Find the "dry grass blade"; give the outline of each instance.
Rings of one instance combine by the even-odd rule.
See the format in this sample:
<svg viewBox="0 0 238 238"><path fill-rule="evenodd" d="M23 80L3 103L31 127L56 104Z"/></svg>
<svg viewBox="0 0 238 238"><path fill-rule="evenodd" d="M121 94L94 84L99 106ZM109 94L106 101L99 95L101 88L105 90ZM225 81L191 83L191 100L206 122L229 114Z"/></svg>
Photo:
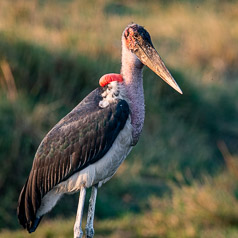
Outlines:
<svg viewBox="0 0 238 238"><path fill-rule="evenodd" d="M7 61L2 61L1 63L1 67L3 75L5 80L5 85L2 78L1 80L1 84L3 87L4 90L5 88L4 88L6 84L6 87L7 95L9 100L13 102L16 100L17 96L18 95L16 86L14 78L10 67Z"/></svg>
<svg viewBox="0 0 238 238"><path fill-rule="evenodd" d="M219 141L218 143L218 147L223 156L224 159L227 166L227 167L232 174L238 179L238 162L235 158L235 157L231 155L225 143L223 142L225 141Z"/></svg>

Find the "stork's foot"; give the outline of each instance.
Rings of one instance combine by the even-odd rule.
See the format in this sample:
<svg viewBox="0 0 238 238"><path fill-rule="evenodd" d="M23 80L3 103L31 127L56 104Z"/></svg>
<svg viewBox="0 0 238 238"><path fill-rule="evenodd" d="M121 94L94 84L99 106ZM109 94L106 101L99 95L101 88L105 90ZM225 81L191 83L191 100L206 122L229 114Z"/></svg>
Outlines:
<svg viewBox="0 0 238 238"><path fill-rule="evenodd" d="M86 227L85 232L86 230L86 238L93 238L95 231L94 233L94 228L92 227Z"/></svg>

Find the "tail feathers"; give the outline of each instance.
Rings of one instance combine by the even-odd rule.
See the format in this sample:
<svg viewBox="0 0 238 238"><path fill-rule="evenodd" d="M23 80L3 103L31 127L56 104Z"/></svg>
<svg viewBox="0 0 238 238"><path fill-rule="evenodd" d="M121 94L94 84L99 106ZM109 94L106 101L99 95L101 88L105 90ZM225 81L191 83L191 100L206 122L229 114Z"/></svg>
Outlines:
<svg viewBox="0 0 238 238"><path fill-rule="evenodd" d="M28 232L31 233L35 231L39 224L43 216L39 217L36 217L36 218L33 223L33 224L30 228L29 230L28 228Z"/></svg>
<svg viewBox="0 0 238 238"><path fill-rule="evenodd" d="M39 224L42 218L42 216L40 217L36 217L36 213L41 203L41 195L29 178L28 178L21 192L19 197L18 204L17 213L19 222L24 228L28 230L29 233L34 232Z"/></svg>
<svg viewBox="0 0 238 238"><path fill-rule="evenodd" d="M23 188L20 194L18 202L17 212L19 223L25 228L26 228L27 220L25 212L25 206L24 202L25 198L26 187L27 181Z"/></svg>

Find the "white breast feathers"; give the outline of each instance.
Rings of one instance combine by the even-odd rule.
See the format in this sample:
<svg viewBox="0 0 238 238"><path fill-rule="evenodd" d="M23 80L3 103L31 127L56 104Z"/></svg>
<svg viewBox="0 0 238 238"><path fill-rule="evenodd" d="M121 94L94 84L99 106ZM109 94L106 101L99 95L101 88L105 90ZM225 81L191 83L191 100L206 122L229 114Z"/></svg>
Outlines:
<svg viewBox="0 0 238 238"><path fill-rule="evenodd" d="M125 98L124 88L124 84L116 81L113 81L107 85L107 89L104 91L102 95L103 98L104 99L99 102L99 106L102 108L106 108L109 104L110 103L117 99L123 99L127 101L126 96Z"/></svg>

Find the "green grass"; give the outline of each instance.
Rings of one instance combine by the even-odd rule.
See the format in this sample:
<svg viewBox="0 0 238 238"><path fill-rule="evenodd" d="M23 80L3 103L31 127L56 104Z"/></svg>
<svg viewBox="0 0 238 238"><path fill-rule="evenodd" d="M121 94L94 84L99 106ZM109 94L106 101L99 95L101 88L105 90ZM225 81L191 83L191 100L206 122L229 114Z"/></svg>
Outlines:
<svg viewBox="0 0 238 238"><path fill-rule="evenodd" d="M0 5L0 221L1 237L26 237L26 231L12 231L19 228L16 216L16 209L18 196L30 170L34 154L41 140L50 128L76 105L83 98L98 85L99 78L107 72L120 72L120 42L121 34L126 25L133 21L145 26L151 34L152 41L184 93L181 97L148 69L144 69L144 84L146 104L146 119L142 135L139 142L113 179L99 190L96 211L96 237L237 237L237 178L229 165L227 170L224 161L228 153L222 154L218 146L221 142L226 145L236 161L238 138L237 122L238 118L238 89L237 76L238 36L237 1L223 2L188 1L176 2L155 1L119 2L110 0L97 2L93 1L17 1L1 0ZM32 237L72 237L72 229L77 206L78 194L65 196L46 218ZM10 72L4 73L4 67L9 67Z"/></svg>
<svg viewBox="0 0 238 238"><path fill-rule="evenodd" d="M108 237L112 238L117 237L154 237L177 238L175 237L188 238L207 237L211 238L220 237L229 238L236 237L238 233L238 202L237 204L238 195L237 178L238 166L232 166L232 170L227 170L215 177L204 177L203 181L199 181L194 182L189 186L181 181L179 187L171 183L172 196L166 196L162 199L152 195L148 199L149 205L149 209L137 215L128 212L119 218L102 219L96 219L95 223L96 237ZM73 232L74 218L66 219L59 218L51 220L44 220L36 232L30 235L23 231L1 231L0 237L9 238L14 237L18 238L25 237L39 237L43 238L54 237L73 237ZM232 163L236 162L236 158L232 158ZM85 224L86 217L84 217L84 221L83 228Z"/></svg>

